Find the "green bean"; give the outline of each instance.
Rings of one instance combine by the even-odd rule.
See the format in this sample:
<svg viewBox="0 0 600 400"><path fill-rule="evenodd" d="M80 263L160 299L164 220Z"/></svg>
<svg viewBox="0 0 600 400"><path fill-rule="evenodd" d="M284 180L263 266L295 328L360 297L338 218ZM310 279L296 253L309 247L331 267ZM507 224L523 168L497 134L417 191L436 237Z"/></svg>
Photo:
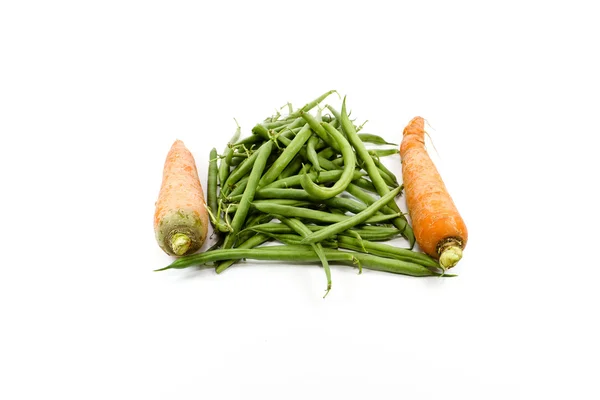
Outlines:
<svg viewBox="0 0 600 400"><path fill-rule="evenodd" d="M261 123L265 129L270 130L276 130L279 128L284 128L288 126L293 123L288 120L279 120L275 121L265 122Z"/></svg>
<svg viewBox="0 0 600 400"><path fill-rule="evenodd" d="M217 204L217 182L218 176L217 157L218 157L216 148L213 148L210 153L209 158L208 178L207 197L207 202L209 213L210 219L214 229L217 223L216 214L218 209Z"/></svg>
<svg viewBox="0 0 600 400"><path fill-rule="evenodd" d="M375 164L378 168L384 180L386 175L387 175L388 179L394 184L390 186L396 187L399 185L397 180L395 174L388 169L377 157L373 157L373 160ZM385 180L389 187L389 181Z"/></svg>
<svg viewBox="0 0 600 400"><path fill-rule="evenodd" d="M390 171L382 164L377 160L373 159L381 176L385 183L391 188L395 188L399 185L396 178L394 174ZM332 162L339 167L343 164L343 159L337 159ZM365 164L361 163L361 166Z"/></svg>
<svg viewBox="0 0 600 400"><path fill-rule="evenodd" d="M362 228L353 228L340 234L346 235L353 238L357 235L364 240L376 241L389 240L401 234L400 230L394 227L364 225ZM290 228L284 224L273 222L266 223L246 228L242 232L250 230L251 231L268 234L274 233L276 234L280 233L285 234L295 232ZM307 228L313 232L326 228L326 226L316 225L306 225Z"/></svg>
<svg viewBox="0 0 600 400"><path fill-rule="evenodd" d="M247 185L249 179L249 175L239 180L233 189L228 195L227 197L228 199L239 195L241 196L243 193Z"/></svg>
<svg viewBox="0 0 600 400"><path fill-rule="evenodd" d="M249 153L241 152L233 152L232 155L232 159L239 158L244 158L244 159L249 157Z"/></svg>
<svg viewBox="0 0 600 400"><path fill-rule="evenodd" d="M231 248L235 242L237 234L238 234L245 220L258 185L259 179L263 172L273 147L273 142L269 141L263 145L257 153L257 157L253 166L247 186L231 224L232 232L227 237L223 245L223 248Z"/></svg>
<svg viewBox="0 0 600 400"><path fill-rule="evenodd" d="M300 189L272 189L266 188L264 189L259 189L255 195L255 200L269 200L290 199L309 202L322 203L328 206L352 212L353 213L358 213L366 209L365 205L351 199L342 197L334 197L329 199L323 200L315 198L304 190ZM236 197L231 199L233 202L239 199Z"/></svg>
<svg viewBox="0 0 600 400"><path fill-rule="evenodd" d="M275 233L267 234L266 235L273 239L274 239L284 244L293 245L300 245L300 243L303 238L302 236L297 234L292 230L292 233L280 234ZM327 248L338 249L339 247L336 240L327 240L318 244L322 245L322 248Z"/></svg>
<svg viewBox="0 0 600 400"><path fill-rule="evenodd" d="M236 169L231 172L224 186L222 185L222 190L225 185L231 187L241 179L245 176L248 175L253 168L253 166L262 148L268 145L270 150L271 148L272 141L269 141L262 144L260 148L256 151L248 158L243 161ZM264 158L266 163L268 156Z"/></svg>
<svg viewBox="0 0 600 400"><path fill-rule="evenodd" d="M251 236L245 241L240 244L236 249L252 249L257 247L266 242L270 239L270 236L265 234L257 234L252 236ZM232 265L238 260L232 259L230 260L225 260L216 266L215 271L218 275L221 273Z"/></svg>
<svg viewBox="0 0 600 400"><path fill-rule="evenodd" d="M392 145L397 147L400 145L393 143L387 142L386 140L379 136L372 134L365 133L361 133L357 135L361 140L364 143L368 143L382 145Z"/></svg>
<svg viewBox="0 0 600 400"><path fill-rule="evenodd" d="M302 113L301 115L302 117L316 134L331 147L337 151L341 151L340 146L336 140L329 135L331 134L328 133L317 119L308 113Z"/></svg>
<svg viewBox="0 0 600 400"><path fill-rule="evenodd" d="M317 173L321 173L322 169L319 162L318 157L316 150L316 145L319 140L318 136L312 135L307 143L306 151L308 160L310 161L314 168Z"/></svg>
<svg viewBox="0 0 600 400"><path fill-rule="evenodd" d="M335 223L324 229L314 233L308 236L303 240L303 244L309 244L316 243L353 227L357 225L365 222L374 215L377 211L391 200L393 201L396 196L401 192L402 188L398 187L387 194L361 212L351 217L337 223Z"/></svg>
<svg viewBox="0 0 600 400"><path fill-rule="evenodd" d="M259 213L250 213L247 219L243 230L238 233L238 237L237 239L239 243L243 243L256 233L254 231L250 231L253 227L267 223L269 223L273 218L273 216L269 214Z"/></svg>
<svg viewBox="0 0 600 400"><path fill-rule="evenodd" d="M294 131L299 128L300 128L305 125L305 124L304 120L300 117L298 117L292 122L285 126L282 126L274 129L275 132L280 132L282 133L288 131Z"/></svg>
<svg viewBox="0 0 600 400"><path fill-rule="evenodd" d="M335 109L331 106L329 105L324 106L331 111L331 112L334 116L336 121L341 124L341 114ZM344 133L343 130L342 133Z"/></svg>
<svg viewBox="0 0 600 400"><path fill-rule="evenodd" d="M232 144L238 141L239 137L241 133L241 127L236 122L237 128L233 136L230 140L224 152L224 156L219 167L218 173L219 181L222 187L224 183L225 183L230 172L230 166L232 161L232 157L233 153Z"/></svg>
<svg viewBox="0 0 600 400"><path fill-rule="evenodd" d="M300 207L311 206L313 203L309 201L296 199L260 199L262 200L255 199L251 204L251 209L258 209L254 206L256 205L260 206L264 204L273 204L285 206L296 207ZM238 201L229 204L225 212L229 214L233 214L238 211L240 202L241 200L241 196L236 196L233 200Z"/></svg>
<svg viewBox="0 0 600 400"><path fill-rule="evenodd" d="M220 232L224 233L228 233L231 232L231 227L227 221L226 222L227 215L225 215L225 220L223 217L222 210L223 202L219 198L218 202L218 206L217 211L215 216L216 222L216 229Z"/></svg>
<svg viewBox="0 0 600 400"><path fill-rule="evenodd" d="M422 265L435 272L442 273L438 262L431 257L423 253L416 252L411 250L380 243L376 243L366 240L360 240L344 235L337 235L337 242L340 247L354 251L365 252L379 256L413 262Z"/></svg>
<svg viewBox="0 0 600 400"><path fill-rule="evenodd" d="M354 228L341 233L353 237L357 234L362 240L379 241L384 241L392 239L396 237L401 234L401 231L395 227L391 226L390 227L382 226L373 226L365 225L360 229ZM375 230L366 230L367 227L378 228Z"/></svg>
<svg viewBox="0 0 600 400"><path fill-rule="evenodd" d="M258 185L260 187L267 185L277 179L277 178L286 167L290 163L312 134L309 126L305 125L302 129L285 149L274 163L261 178Z"/></svg>
<svg viewBox="0 0 600 400"><path fill-rule="evenodd" d="M260 137L264 140L270 140L271 136L268 129L263 126L265 125L260 124L256 124L252 129L252 133Z"/></svg>
<svg viewBox="0 0 600 400"><path fill-rule="evenodd" d="M308 103L304 106L298 110L293 113L289 114L286 118L287 119L295 119L299 117L300 117L303 112L308 112L320 103L326 98L333 93L337 93L337 91L333 90L331 90L327 92L320 96L316 99Z"/></svg>
<svg viewBox="0 0 600 400"><path fill-rule="evenodd" d="M319 257L310 246L275 245L249 249L224 249L190 255L179 258L166 267L155 271L161 271L169 269L183 269L191 266L204 265L211 262L236 259L273 260L305 263L319 261ZM361 253L353 253L331 249L324 249L325 255L329 261L337 261L359 266L369 269L393 273L415 276L439 276L419 264Z"/></svg>
<svg viewBox="0 0 600 400"><path fill-rule="evenodd" d="M232 145L232 149L249 148L255 146L257 146L263 142L265 140L261 137L256 135L252 135L240 140L239 140Z"/></svg>
<svg viewBox="0 0 600 400"><path fill-rule="evenodd" d="M384 181L387 186L391 188L395 188L399 186L399 185L395 176L395 175L388 170L380 164L376 164L381 177Z"/></svg>
<svg viewBox="0 0 600 400"><path fill-rule="evenodd" d="M385 157L399 154L399 149L371 149L367 152L373 157Z"/></svg>
<svg viewBox="0 0 600 400"><path fill-rule="evenodd" d="M249 157L233 157L230 164L230 167L235 167L239 166L242 162L246 160Z"/></svg>
<svg viewBox="0 0 600 400"><path fill-rule="evenodd" d="M374 204L377 201L367 193L357 186L353 184L349 184L346 191L353 196L365 204L370 205ZM396 212L386 205L379 210L384 213L392 214Z"/></svg>
<svg viewBox="0 0 600 400"><path fill-rule="evenodd" d="M335 223L342 222L351 217L321 211L298 207L275 204L269 202L261 203L255 201L252 206L257 210L261 212L280 215L287 217L293 217L329 223ZM376 223L395 218L401 214L393 214L385 215L379 215L373 216L366 220L365 223Z"/></svg>
<svg viewBox="0 0 600 400"><path fill-rule="evenodd" d="M309 178L314 181L318 183L325 183L338 181L342 174L342 170L334 170L332 171L324 171L319 174L315 172L308 173ZM259 191L267 189L271 189L284 188L301 186L301 175L298 175L278 180L274 182L259 189ZM353 175L353 179L360 179L363 175L362 171L355 170Z"/></svg>
<svg viewBox="0 0 600 400"><path fill-rule="evenodd" d="M326 148L317 154L319 163L321 167L327 170L336 170L340 169L338 166L331 162L328 158L334 155L335 151L330 148ZM295 168L291 174L281 174L280 177L286 178L296 174L301 167L297 166L302 164L302 159L309 161L308 160L308 156L306 148L303 147L299 150L300 160L294 159ZM287 146L291 143L291 141L284 139L280 140Z"/></svg>
<svg viewBox="0 0 600 400"><path fill-rule="evenodd" d="M266 223L245 228L243 232L249 230L261 233L274 233L278 234L279 233L284 234L296 232L291 228L283 223L273 222ZM316 225L304 225L312 232L324 228L324 226Z"/></svg>
<svg viewBox="0 0 600 400"><path fill-rule="evenodd" d="M302 168L303 167L302 158L300 155L296 155L290 164L283 170L278 178L279 179L285 179L289 177L291 177L297 174Z"/></svg>
<svg viewBox="0 0 600 400"><path fill-rule="evenodd" d="M315 150L320 152L328 147L329 147L326 142L325 142L319 138L315 146Z"/></svg>
<svg viewBox="0 0 600 400"><path fill-rule="evenodd" d="M325 131L334 138L341 150L344 162L344 167L343 172L340 178L332 187L328 188L318 186L310 179L306 173L302 174L301 184L304 189L312 196L318 199L329 199L334 197L343 192L347 186L351 183L354 173L356 162L355 154L347 140L334 128L330 124L323 122L320 126Z"/></svg>
<svg viewBox="0 0 600 400"><path fill-rule="evenodd" d="M324 149L317 153L320 166L324 169L329 171L333 170L337 170L342 169L333 162L328 160L336 154L335 150L330 147ZM301 151L301 155L303 154Z"/></svg>
<svg viewBox="0 0 600 400"><path fill-rule="evenodd" d="M330 290L332 285L331 278L331 274L329 264L324 252L323 246L319 243L310 245L314 251L319 257L326 275L327 283L327 287L325 295L322 297L326 297ZM288 218L281 216L276 216L280 221L285 224L291 228L303 238L307 237L309 235L313 232L308 228L299 220L295 218Z"/></svg>
<svg viewBox="0 0 600 400"><path fill-rule="evenodd" d="M356 151L358 158L364 162L366 170L370 177L372 182L380 196L384 196L390 192L390 190L380 174L378 169L358 135L346 112L346 108L345 97L342 104L341 122L343 129L347 136L349 141ZM406 218L402 216L394 220L394 225L400 229L407 226L406 222ZM409 231L405 229L403 233L410 243L411 248L414 246L415 240L412 230ZM390 208L397 212L401 212L398 206L393 199L389 204Z"/></svg>
<svg viewBox="0 0 600 400"><path fill-rule="evenodd" d="M371 181L368 180L364 178L360 178L358 179L354 179L352 183L356 186L360 187L360 188L368 191L373 193L377 193L377 191Z"/></svg>

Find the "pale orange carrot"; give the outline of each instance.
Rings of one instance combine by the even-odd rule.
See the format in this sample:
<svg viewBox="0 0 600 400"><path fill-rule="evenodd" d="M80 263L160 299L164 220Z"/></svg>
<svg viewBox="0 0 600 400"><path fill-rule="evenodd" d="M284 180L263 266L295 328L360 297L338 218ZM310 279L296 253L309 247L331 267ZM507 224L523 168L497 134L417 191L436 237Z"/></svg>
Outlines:
<svg viewBox="0 0 600 400"><path fill-rule="evenodd" d="M181 140L176 140L172 146L167 156L164 167L162 184L155 210L154 225L156 239L160 247L168 254L175 256L181 256L193 253L200 249L206 238L208 227L208 215L201 185L193 156Z"/></svg>
<svg viewBox="0 0 600 400"><path fill-rule="evenodd" d="M445 269L452 267L462 258L462 251L466 246L468 235L466 226L457 209L438 171L430 158L424 145L424 120L420 117L414 117L403 131L403 137L400 147L400 154L402 161L402 173L407 205L417 243L422 251L439 260L440 266Z"/></svg>

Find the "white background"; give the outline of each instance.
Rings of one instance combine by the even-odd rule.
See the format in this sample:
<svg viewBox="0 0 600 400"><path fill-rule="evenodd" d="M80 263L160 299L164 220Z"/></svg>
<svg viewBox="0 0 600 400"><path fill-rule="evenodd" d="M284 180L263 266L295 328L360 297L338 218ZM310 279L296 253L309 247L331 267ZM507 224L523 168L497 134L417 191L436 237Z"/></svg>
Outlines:
<svg viewBox="0 0 600 400"><path fill-rule="evenodd" d="M465 399L598 398L599 346L598 190L599 100L598 21L591 2L466 2L340 2L306 0L301 2L5 1L0 4L0 228L0 399L286 399L348 398ZM288 101L299 106L331 88L346 96L355 117L369 120L365 130L399 142L404 125L417 114L426 118L436 151L430 151L469 228L469 243L454 279L421 279L333 266L333 291L323 300L324 274L318 266L239 265L218 276L212 270L152 271L172 261L154 243L152 219L166 153L175 138L183 140L194 155L205 185L208 154L213 145L222 150L235 129L234 116L248 135L252 126ZM387 165L399 174L399 163L388 159Z"/></svg>

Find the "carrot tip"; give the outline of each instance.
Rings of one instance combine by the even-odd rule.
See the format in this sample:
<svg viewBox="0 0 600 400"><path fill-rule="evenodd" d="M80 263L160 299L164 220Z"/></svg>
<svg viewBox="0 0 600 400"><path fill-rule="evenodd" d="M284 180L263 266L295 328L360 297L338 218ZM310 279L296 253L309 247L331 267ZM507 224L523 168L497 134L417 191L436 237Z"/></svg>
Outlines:
<svg viewBox="0 0 600 400"><path fill-rule="evenodd" d="M459 262L462 257L462 249L458 246L453 245L451 246L447 246L442 252L440 256L439 261L441 267L444 271L455 266Z"/></svg>
<svg viewBox="0 0 600 400"><path fill-rule="evenodd" d="M171 237L171 248L174 254L178 256L182 256L190 249L191 241L188 235L181 233L177 233Z"/></svg>

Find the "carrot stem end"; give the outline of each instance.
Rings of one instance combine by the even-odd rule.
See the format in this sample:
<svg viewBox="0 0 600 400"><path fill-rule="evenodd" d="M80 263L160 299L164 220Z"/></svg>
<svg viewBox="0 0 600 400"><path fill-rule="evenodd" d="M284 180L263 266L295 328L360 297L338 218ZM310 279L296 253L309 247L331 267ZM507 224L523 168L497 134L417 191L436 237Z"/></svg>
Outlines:
<svg viewBox="0 0 600 400"><path fill-rule="evenodd" d="M181 233L177 233L172 236L171 241L171 248L174 254L178 256L182 256L190 249L191 241L188 235Z"/></svg>
<svg viewBox="0 0 600 400"><path fill-rule="evenodd" d="M462 251L461 247L455 245L451 245L444 248L439 258L439 262L441 267L444 271L455 266L459 262L462 257Z"/></svg>

